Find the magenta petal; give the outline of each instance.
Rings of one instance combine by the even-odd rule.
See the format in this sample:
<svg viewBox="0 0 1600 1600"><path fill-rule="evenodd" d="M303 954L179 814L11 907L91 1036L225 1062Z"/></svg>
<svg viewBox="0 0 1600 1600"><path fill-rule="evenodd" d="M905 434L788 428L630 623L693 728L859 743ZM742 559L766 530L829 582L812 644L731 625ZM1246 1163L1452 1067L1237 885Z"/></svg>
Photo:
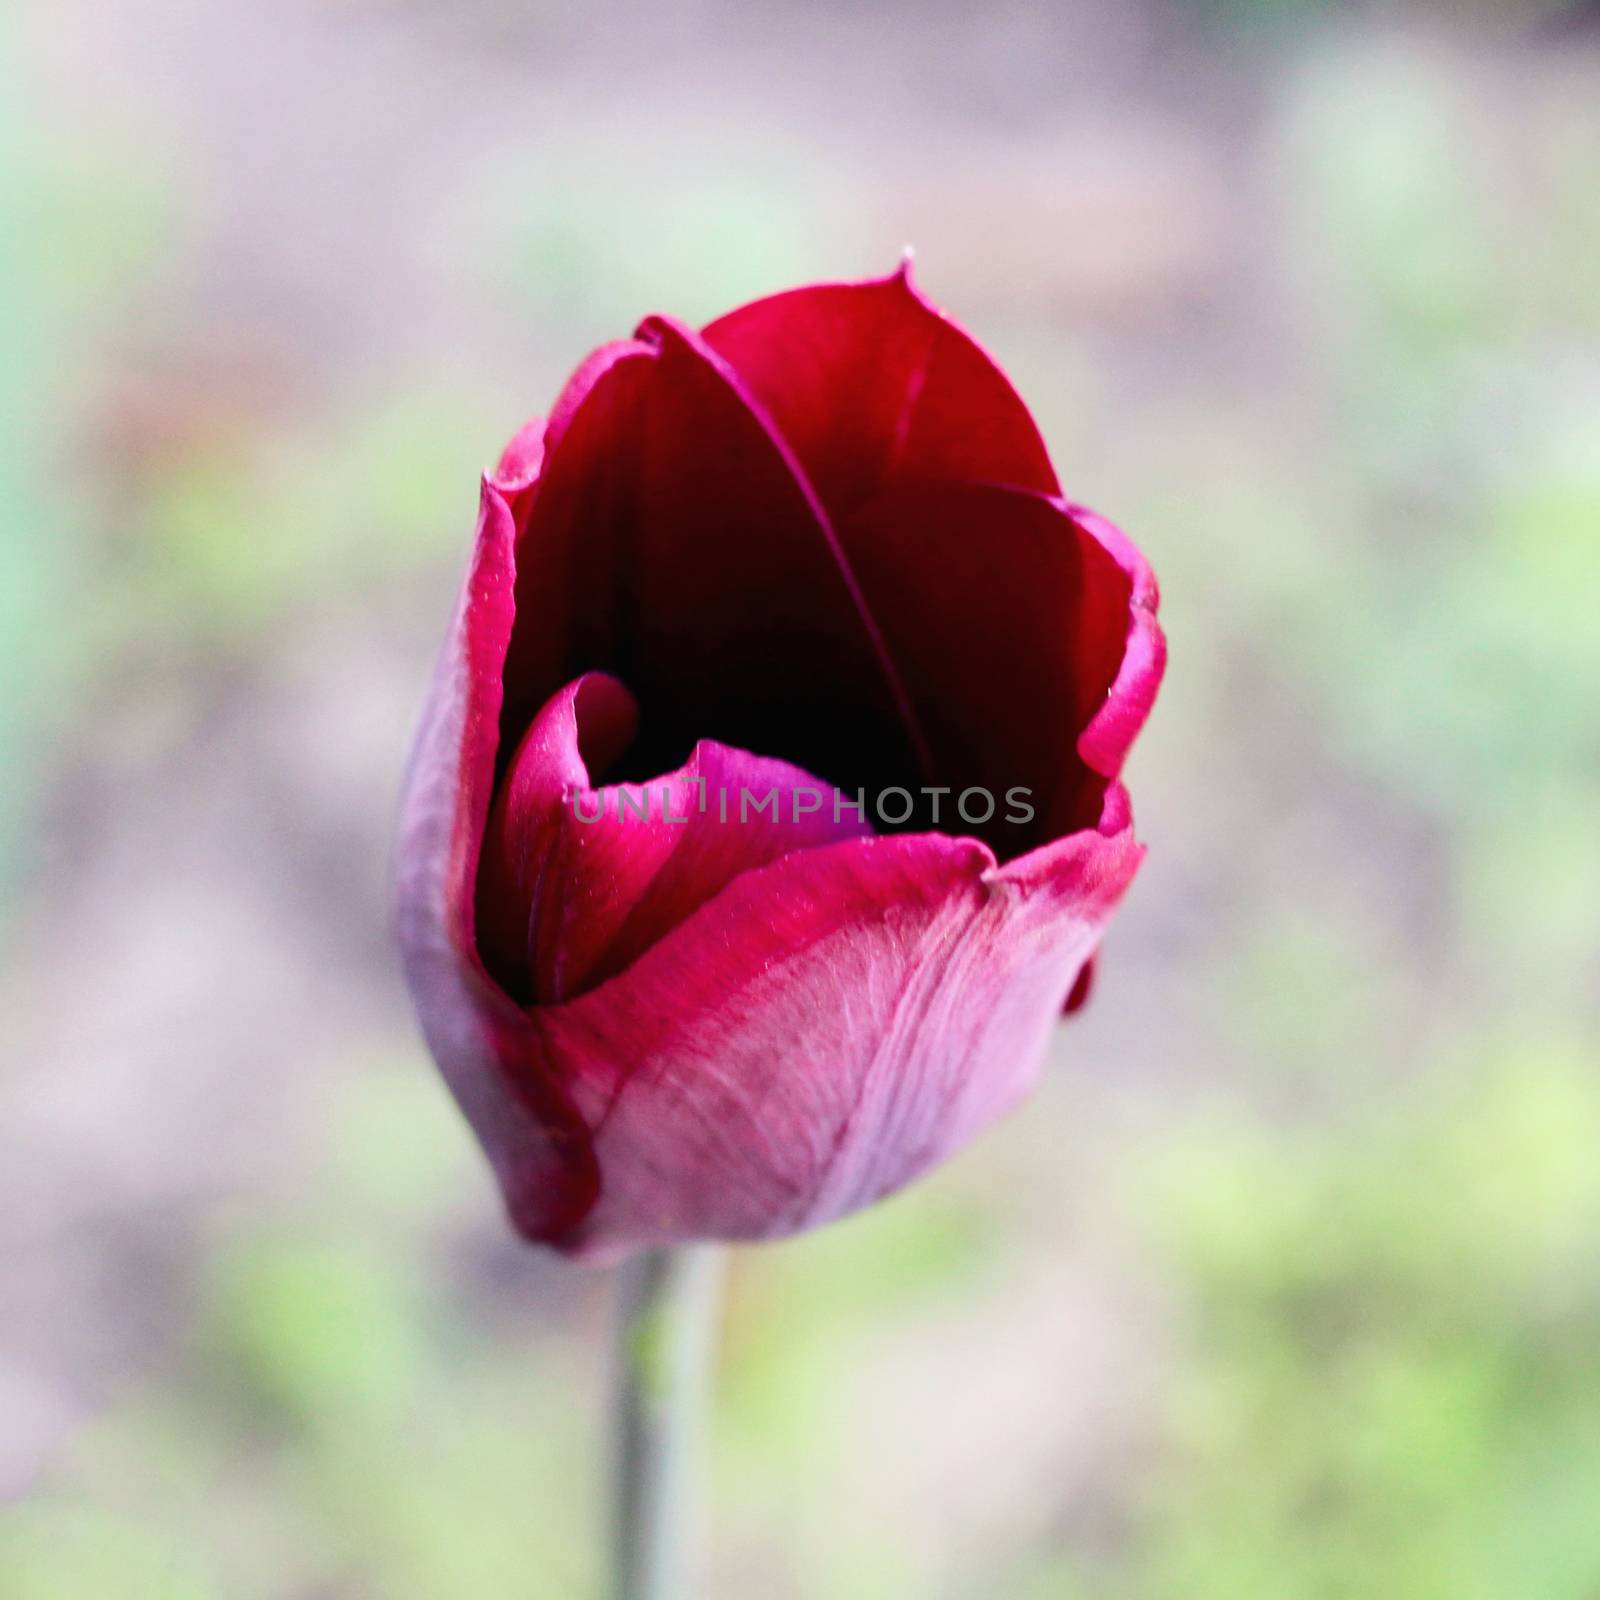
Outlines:
<svg viewBox="0 0 1600 1600"><path fill-rule="evenodd" d="M487 961L515 996L540 1005L567 1000L621 970L743 872L789 853L871 832L857 811L844 806L836 790L788 763L701 741L684 767L649 782L593 787L591 773L602 774L633 736L633 699L616 680L591 673L562 690L536 717L505 777L491 815L481 875L479 925Z"/></svg>
<svg viewBox="0 0 1600 1600"><path fill-rule="evenodd" d="M511 626L513 517L496 484L485 482L472 562L437 666L408 765L395 852L395 916L408 984L428 1045L507 1193L520 1196L519 1222L535 1234L561 1232L592 1204L600 1180L586 1128L543 1060L543 1041L528 1018L488 976L475 951L473 893L494 775L503 660Z"/></svg>
<svg viewBox="0 0 1600 1600"><path fill-rule="evenodd" d="M571 1003L534 1013L593 1136L604 1179L593 1211L558 1245L601 1257L657 1241L779 1236L841 1215L899 1187L955 1149L1014 1104L1037 1076L1052 1024L1142 855L1128 825L1115 833L1085 830L1001 869L981 843L932 835L867 838L790 855L742 876L617 978Z"/></svg>
<svg viewBox="0 0 1600 1600"><path fill-rule="evenodd" d="M1130 539L1105 518L1083 506L1071 505L1066 508L1076 524L1098 541L1129 578L1131 614L1124 656L1106 698L1079 739L1079 754L1093 770L1112 778L1118 774L1133 742L1152 709L1165 670L1167 654L1166 640L1158 622L1159 590L1153 570Z"/></svg>
<svg viewBox="0 0 1600 1600"><path fill-rule="evenodd" d="M480 951L489 971L518 1002L553 997L534 981L535 951L552 943L555 890L562 883L563 821L569 814L569 797L587 790L590 771L605 771L632 743L638 728L638 706L624 685L602 673L589 673L566 686L540 711L524 738L497 793L486 830L478 886L477 928Z"/></svg>
<svg viewBox="0 0 1600 1600"><path fill-rule="evenodd" d="M572 823L568 829L570 889L581 897L588 883L622 875L620 864L642 849L637 840L641 830L655 836L642 850L660 861L647 884L588 969L573 975L564 992L569 994L618 973L741 874L793 852L871 834L871 827L835 788L781 760L755 755L703 740L682 769L649 786L631 784L586 797L585 814L603 813L599 823ZM650 821L640 823L638 811L645 811Z"/></svg>
<svg viewBox="0 0 1600 1600"><path fill-rule="evenodd" d="M1003 797L1014 788L1025 788L1037 817L1027 828L1000 821L979 830L1006 857L1096 822L1106 786L1152 700L1161 666L1153 587L1128 572L1118 556L1132 548L1103 521L1069 511L1059 500L990 484L906 484L879 494L841 527L841 536L891 649L932 749L935 769Z"/></svg>
<svg viewBox="0 0 1600 1600"><path fill-rule="evenodd" d="M771 417L835 519L887 485L920 478L992 480L1055 495L1059 486L1030 413L999 368L973 340L915 288L907 265L884 280L806 287L756 301L717 319L704 330L704 341L728 361Z"/></svg>

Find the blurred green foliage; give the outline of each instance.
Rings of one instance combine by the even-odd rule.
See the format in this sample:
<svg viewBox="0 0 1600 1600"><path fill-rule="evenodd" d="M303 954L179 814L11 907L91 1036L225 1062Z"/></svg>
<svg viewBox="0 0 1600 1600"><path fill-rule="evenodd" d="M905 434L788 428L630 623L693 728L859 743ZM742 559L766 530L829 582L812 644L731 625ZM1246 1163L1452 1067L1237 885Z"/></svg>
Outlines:
<svg viewBox="0 0 1600 1600"><path fill-rule="evenodd" d="M109 152L64 147L39 133L27 96L18 92L0 101L0 301L7 309L0 325L0 737L0 939L18 873L26 862L38 789L51 776L47 756L69 712L67 684L90 661L76 603L82 595L87 564L86 531L97 486L81 466L91 453L82 411L85 331L118 316L160 257L166 221L162 186L144 169ZM12 62L13 28L24 19L9 12L0 16L0 72L21 84L25 74Z"/></svg>
<svg viewBox="0 0 1600 1600"><path fill-rule="evenodd" d="M1514 1593L1543 1600L1582 1600L1600 1580L1600 1369L1600 1268L1592 1245L1600 1229L1600 1077L1593 1049L1514 1047L1496 1059L1453 1061L1345 1126L1213 1128L1161 1153L1146 1177L1189 1294L1196 1344L1163 1400L1173 1451L1142 1496L1143 1534L1128 1586L1094 1593L1317 1597L1373 1593L1468 1600Z"/></svg>
<svg viewBox="0 0 1600 1600"><path fill-rule="evenodd" d="M402 1250L391 1256L330 1242L325 1232L287 1232L217 1240L195 1300L194 1329L177 1386L137 1398L78 1439L73 1454L78 1494L69 1505L43 1500L0 1535L0 1593L29 1597L126 1593L150 1600L217 1594L236 1600L346 1591L394 1600L439 1600L461 1593L592 1594L598 1537L591 1488L571 1467L592 1454L587 1421L571 1394L572 1353L553 1338L520 1328L514 1345L487 1345L444 1298L448 1278Z"/></svg>
<svg viewBox="0 0 1600 1600"><path fill-rule="evenodd" d="M37 466L42 429L40 379L44 364L42 330L25 315L0 318L0 676L8 690L0 700L0 767L13 776L0 791L0 917L4 912L32 799L30 779L37 768L34 748L42 704L48 692L53 632L48 619L60 599L61 542L34 537L46 504L45 484ZM18 157L18 107L10 100L0 107L0 303L18 307L33 305L38 275L25 245L31 236L35 196L29 192L29 170ZM5 36L0 35L0 67L7 61Z"/></svg>
<svg viewBox="0 0 1600 1600"><path fill-rule="evenodd" d="M483 397L422 393L372 407L343 428L320 419L315 430L252 426L247 417L218 437L197 413L195 437L157 466L121 515L126 518L99 606L83 622L85 640L97 653L126 651L161 635L198 650L243 649L296 607L314 606L375 578L395 584L459 541L461 524L472 515L472 476L487 467L484 444L504 422L487 414Z"/></svg>

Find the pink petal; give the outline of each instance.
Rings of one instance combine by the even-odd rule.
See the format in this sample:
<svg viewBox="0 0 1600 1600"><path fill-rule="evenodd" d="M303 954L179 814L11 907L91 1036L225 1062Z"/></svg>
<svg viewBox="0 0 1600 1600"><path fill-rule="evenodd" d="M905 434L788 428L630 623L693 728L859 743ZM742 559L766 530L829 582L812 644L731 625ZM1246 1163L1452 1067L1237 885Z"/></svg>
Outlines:
<svg viewBox="0 0 1600 1600"><path fill-rule="evenodd" d="M507 773L491 814L481 876L479 924L486 959L518 998L540 1004L566 1000L621 970L743 872L787 853L871 832L858 812L839 803L836 791L788 763L701 741L684 767L646 784L624 783L598 790L592 783L626 747L637 723L632 698L616 680L591 673L560 692L536 717Z"/></svg>
<svg viewBox="0 0 1600 1600"><path fill-rule="evenodd" d="M592 1133L604 1180L593 1211L557 1245L600 1258L656 1241L777 1236L837 1217L899 1187L959 1146L1021 1098L1037 1075L1054 1020L1141 857L1129 825L1114 831L1085 830L1000 869L981 843L932 835L866 838L791 854L741 876L620 975L567 1005L541 1009L533 1015Z"/></svg>
<svg viewBox="0 0 1600 1600"><path fill-rule="evenodd" d="M1055 495L1059 487L1035 423L1005 376L981 348L913 285L908 264L884 280L807 287L762 299L721 317L704 330L704 340L731 364L792 449L831 515L841 517L887 485L922 478L992 480Z"/></svg>
<svg viewBox="0 0 1600 1600"><path fill-rule="evenodd" d="M1147 712L1160 674L1153 588L1142 590L1117 557L1127 544L1108 549L1109 524L1087 521L1053 498L988 484L905 484L878 495L842 526L841 535L927 735L940 782L981 786L997 797L997 820L976 830L1005 857L1094 823L1123 751ZM1004 821L1003 797L1014 787L1026 789L1037 819L1025 828Z"/></svg>
<svg viewBox="0 0 1600 1600"><path fill-rule="evenodd" d="M503 660L511 626L513 518L504 496L492 481L484 484L473 558L430 688L408 766L395 851L395 912L398 937L411 995L430 1049L507 1192L520 1196L520 1224L535 1232L559 1233L588 1210L600 1177L585 1127L553 1071L540 1069L542 1039L528 1018L489 977L477 957L473 927L473 889L494 776Z"/></svg>

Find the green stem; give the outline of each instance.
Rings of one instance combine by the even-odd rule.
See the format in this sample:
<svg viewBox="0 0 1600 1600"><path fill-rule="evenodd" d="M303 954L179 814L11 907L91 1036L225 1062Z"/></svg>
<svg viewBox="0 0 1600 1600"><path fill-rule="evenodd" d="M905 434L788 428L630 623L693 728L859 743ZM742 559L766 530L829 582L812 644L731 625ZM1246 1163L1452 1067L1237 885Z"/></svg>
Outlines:
<svg viewBox="0 0 1600 1600"><path fill-rule="evenodd" d="M619 1271L615 1357L614 1600L691 1600L697 1589L701 1433L718 1317L721 1251L711 1246L650 1250L631 1259Z"/></svg>

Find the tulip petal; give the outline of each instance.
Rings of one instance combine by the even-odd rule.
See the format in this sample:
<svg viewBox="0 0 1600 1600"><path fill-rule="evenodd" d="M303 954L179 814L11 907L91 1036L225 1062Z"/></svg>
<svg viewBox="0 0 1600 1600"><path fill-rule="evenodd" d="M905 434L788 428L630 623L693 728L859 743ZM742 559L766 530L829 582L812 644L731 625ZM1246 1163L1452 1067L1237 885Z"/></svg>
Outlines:
<svg viewBox="0 0 1600 1600"><path fill-rule="evenodd" d="M841 535L928 737L941 783L985 789L996 798L996 819L974 828L1005 858L1096 822L1107 786L1154 696L1160 668L1153 585L1142 585L1119 558L1132 547L1099 518L1091 523L1055 499L989 484L907 484L885 491L841 526ZM1007 822L1003 799L1012 788L1026 788L1035 819L1024 827Z"/></svg>
<svg viewBox="0 0 1600 1600"><path fill-rule="evenodd" d="M1129 823L1109 833L1090 828L1002 868L979 842L931 835L865 838L796 853L742 875L619 976L569 1004L533 1013L592 1134L604 1180L593 1210L556 1244L574 1253L603 1258L646 1244L703 1237L756 1239L789 1233L846 1213L903 1185L1002 1114L1028 1090L1038 1072L1052 1025L1142 854Z"/></svg>
<svg viewBox="0 0 1600 1600"><path fill-rule="evenodd" d="M633 736L637 713L631 695L615 680L594 672L566 687L536 717L505 777L490 815L479 892L479 930L487 966L517 1000L543 1005L567 1000L620 971L739 875L787 853L869 833L868 824L829 786L785 762L701 740L685 766L646 784L623 783L596 789L590 774L601 775Z"/></svg>
<svg viewBox="0 0 1600 1600"><path fill-rule="evenodd" d="M1123 659L1105 700L1079 739L1079 755L1093 770L1112 778L1118 774L1130 748L1152 709L1165 670L1168 647L1157 617L1160 591L1153 570L1133 542L1106 518L1078 504L1065 507L1074 522L1105 549L1127 576L1130 586L1130 622Z"/></svg>
<svg viewBox="0 0 1600 1600"><path fill-rule="evenodd" d="M558 1233L584 1215L598 1190L599 1175L586 1129L552 1070L537 1070L543 1042L528 1018L489 977L477 955L473 921L473 890L494 775L503 662L512 619L514 519L505 497L492 480L484 483L473 557L423 711L407 769L395 853L394 895L396 928L409 988L427 1043L507 1193L520 1196L519 1224L538 1233Z"/></svg>
<svg viewBox="0 0 1600 1600"><path fill-rule="evenodd" d="M719 318L704 329L704 341L731 364L794 451L825 506L837 520L888 485L925 478L991 480L1054 495L1060 490L1037 426L1006 377L978 345L913 285L908 263L886 279L801 288L759 300Z"/></svg>
<svg viewBox="0 0 1600 1600"><path fill-rule="evenodd" d="M834 782L880 784L916 771L916 739L890 663L826 517L793 460L724 363L688 329L655 317L641 326L640 337L596 352L567 387L546 430L541 478L520 503L515 623L505 676L509 689L502 725L502 762L508 760L536 711L563 686L587 671L606 671L631 686L641 699L641 737L630 758L637 776L665 772L681 762L700 737L738 748L773 750Z"/></svg>

